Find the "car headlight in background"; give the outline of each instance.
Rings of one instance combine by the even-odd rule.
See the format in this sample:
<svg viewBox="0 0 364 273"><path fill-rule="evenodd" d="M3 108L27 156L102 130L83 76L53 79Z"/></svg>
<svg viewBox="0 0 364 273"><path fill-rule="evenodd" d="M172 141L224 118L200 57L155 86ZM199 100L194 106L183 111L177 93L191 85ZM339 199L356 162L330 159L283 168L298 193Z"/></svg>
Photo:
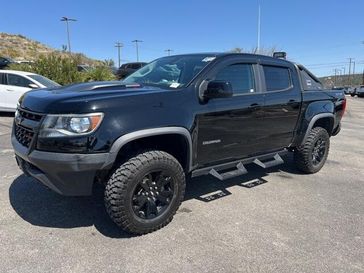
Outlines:
<svg viewBox="0 0 364 273"><path fill-rule="evenodd" d="M80 136L92 133L99 127L103 118L103 113L93 113L91 114L79 114L75 115L71 114L63 115L47 115L42 123L42 125L39 133L39 137L55 137L76 136Z"/></svg>

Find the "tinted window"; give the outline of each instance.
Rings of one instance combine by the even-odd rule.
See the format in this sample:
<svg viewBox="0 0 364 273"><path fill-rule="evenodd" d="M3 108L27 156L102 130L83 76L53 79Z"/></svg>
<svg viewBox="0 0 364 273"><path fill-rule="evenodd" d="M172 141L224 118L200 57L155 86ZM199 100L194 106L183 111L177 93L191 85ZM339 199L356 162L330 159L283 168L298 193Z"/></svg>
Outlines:
<svg viewBox="0 0 364 273"><path fill-rule="evenodd" d="M12 74L8 74L8 85L10 85L22 87L29 87L29 84L33 83L29 80L21 76Z"/></svg>
<svg viewBox="0 0 364 273"><path fill-rule="evenodd" d="M263 66L266 84L267 91L276 91L286 89L290 87L291 85L291 81L289 69L284 67L270 66Z"/></svg>
<svg viewBox="0 0 364 273"><path fill-rule="evenodd" d="M254 92L254 79L252 65L250 64L236 64L225 67L216 75L216 80L227 81L231 83L233 90L234 94L241 94L250 93Z"/></svg>
<svg viewBox="0 0 364 273"><path fill-rule="evenodd" d="M5 84L4 73L0 73L0 84Z"/></svg>
<svg viewBox="0 0 364 273"><path fill-rule="evenodd" d="M142 66L140 64L136 63L137 64L132 64L131 67L133 69L138 69Z"/></svg>

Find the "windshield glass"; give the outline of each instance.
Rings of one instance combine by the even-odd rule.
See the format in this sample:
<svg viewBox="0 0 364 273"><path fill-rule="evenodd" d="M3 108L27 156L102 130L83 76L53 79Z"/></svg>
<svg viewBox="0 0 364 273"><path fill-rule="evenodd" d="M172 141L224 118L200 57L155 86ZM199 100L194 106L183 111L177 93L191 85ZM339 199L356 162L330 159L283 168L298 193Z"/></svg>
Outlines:
<svg viewBox="0 0 364 273"><path fill-rule="evenodd" d="M61 85L43 76L39 75L27 75L31 78L48 88L51 87L58 87Z"/></svg>
<svg viewBox="0 0 364 273"><path fill-rule="evenodd" d="M172 88L180 88L187 85L202 69L215 59L216 55L197 54L199 55L191 55L171 56L158 59L148 64L126 78L123 82L126 83L137 83L145 85L149 85Z"/></svg>

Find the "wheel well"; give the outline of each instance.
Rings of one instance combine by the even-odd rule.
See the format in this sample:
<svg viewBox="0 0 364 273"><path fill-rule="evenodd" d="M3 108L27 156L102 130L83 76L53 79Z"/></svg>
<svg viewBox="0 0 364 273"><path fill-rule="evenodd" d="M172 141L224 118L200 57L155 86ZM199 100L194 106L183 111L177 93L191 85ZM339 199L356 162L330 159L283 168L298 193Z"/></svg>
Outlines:
<svg viewBox="0 0 364 273"><path fill-rule="evenodd" d="M167 134L165 135L159 135L146 137L134 140L129 142L123 146L119 151L116 159L114 165L118 164L119 165L127 160L131 157L143 151L148 150L159 150L164 151L170 154L176 158L179 162L184 170L188 170L189 166L189 151L188 142L184 136L179 134Z"/></svg>
<svg viewBox="0 0 364 273"><path fill-rule="evenodd" d="M323 117L325 118L321 118L316 121L313 126L312 129L316 127L321 127L325 129L331 137L331 135L333 130L334 122L333 118L327 117Z"/></svg>

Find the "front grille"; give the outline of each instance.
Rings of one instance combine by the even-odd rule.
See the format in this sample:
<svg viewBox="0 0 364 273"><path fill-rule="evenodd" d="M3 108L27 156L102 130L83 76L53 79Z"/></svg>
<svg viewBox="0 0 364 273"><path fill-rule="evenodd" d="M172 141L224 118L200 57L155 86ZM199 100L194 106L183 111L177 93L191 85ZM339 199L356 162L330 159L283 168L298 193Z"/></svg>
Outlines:
<svg viewBox="0 0 364 273"><path fill-rule="evenodd" d="M15 138L16 138L19 143L28 148L30 147L32 141L35 136L35 131L36 133L38 129L43 115L18 108L17 111L18 113L15 118L14 129Z"/></svg>
<svg viewBox="0 0 364 273"><path fill-rule="evenodd" d="M23 146L28 147L29 147L34 135L34 131L32 129L26 128L20 125L15 124L15 136L18 142L22 144Z"/></svg>
<svg viewBox="0 0 364 273"><path fill-rule="evenodd" d="M31 119L29 120L38 121L39 123L40 119L41 121L42 115L36 114L32 112L25 111L21 109L18 109L18 111L21 116L22 117L26 119Z"/></svg>

